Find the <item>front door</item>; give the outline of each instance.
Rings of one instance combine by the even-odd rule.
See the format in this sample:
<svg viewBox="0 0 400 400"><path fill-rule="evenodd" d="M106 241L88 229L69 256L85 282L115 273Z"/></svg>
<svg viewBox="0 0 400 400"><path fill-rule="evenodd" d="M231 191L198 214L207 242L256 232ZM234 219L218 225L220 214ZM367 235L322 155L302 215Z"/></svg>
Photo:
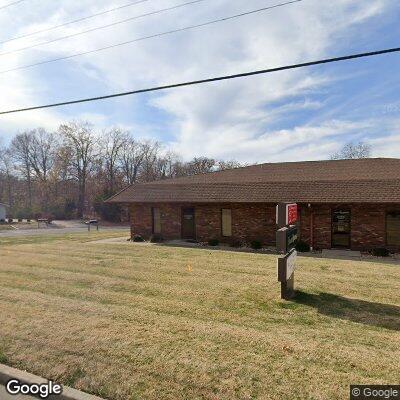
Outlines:
<svg viewBox="0 0 400 400"><path fill-rule="evenodd" d="M332 248L350 248L351 234L351 212L348 210L334 210L332 213Z"/></svg>
<svg viewBox="0 0 400 400"><path fill-rule="evenodd" d="M194 208L182 208L182 238L185 239L195 239L196 235L195 231L195 212Z"/></svg>

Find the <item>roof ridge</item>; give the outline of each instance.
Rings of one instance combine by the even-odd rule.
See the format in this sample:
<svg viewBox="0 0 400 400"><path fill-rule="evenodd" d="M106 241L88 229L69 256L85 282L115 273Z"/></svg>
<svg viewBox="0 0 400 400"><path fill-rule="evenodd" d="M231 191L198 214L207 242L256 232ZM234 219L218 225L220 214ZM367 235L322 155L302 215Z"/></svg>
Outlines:
<svg viewBox="0 0 400 400"><path fill-rule="evenodd" d="M314 183L343 182L377 182L396 181L400 181L400 177L398 178L388 178L384 179L376 178L359 178L337 179L322 179L304 180L298 179L279 181L261 181L233 182L192 182L175 183L172 187L181 186L206 186L229 185L227 186L236 185L243 185L266 184L285 184L305 182L310 183ZM171 187L171 185L166 182L164 186L162 183L155 183L152 185L152 182L148 182L144 183L139 183L134 185L137 187L147 187L151 186L157 187L166 186Z"/></svg>
<svg viewBox="0 0 400 400"><path fill-rule="evenodd" d="M185 179L193 177L206 176L217 174L222 174L227 172L241 170L251 168L267 166L276 165L301 164L323 163L327 163L360 162L366 162L372 160L396 160L400 162L400 158L380 157L369 157L367 158L348 159L330 160L313 160L293 161L275 162L257 163L249 165L222 170L212 171L196 174L184 176L167 178L168 179L159 179L152 181L148 182L144 182L141 184L149 185L147 184L155 183L159 184L163 182L167 182L176 181L181 179Z"/></svg>

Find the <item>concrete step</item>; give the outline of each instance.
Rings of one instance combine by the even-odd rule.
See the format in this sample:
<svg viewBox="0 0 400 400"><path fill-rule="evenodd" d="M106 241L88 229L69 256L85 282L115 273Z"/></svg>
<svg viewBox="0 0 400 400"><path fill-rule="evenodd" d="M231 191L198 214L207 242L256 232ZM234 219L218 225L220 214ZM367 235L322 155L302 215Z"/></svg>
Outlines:
<svg viewBox="0 0 400 400"><path fill-rule="evenodd" d="M357 251L337 249L324 249L326 250L322 250L322 256L328 258L334 258L332 259L339 258L337 259L345 258L343 259L351 258L360 259L361 257L361 252Z"/></svg>

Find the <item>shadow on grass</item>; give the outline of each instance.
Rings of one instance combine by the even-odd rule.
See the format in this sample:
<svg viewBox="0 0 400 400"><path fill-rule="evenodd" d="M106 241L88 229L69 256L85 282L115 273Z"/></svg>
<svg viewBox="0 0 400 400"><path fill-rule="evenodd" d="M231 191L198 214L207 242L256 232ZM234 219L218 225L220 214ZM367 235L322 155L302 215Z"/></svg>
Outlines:
<svg viewBox="0 0 400 400"><path fill-rule="evenodd" d="M297 303L302 304L316 308L320 314L332 317L368 325L380 327L397 331L400 331L400 307L393 305L379 303L375 303L362 300L347 298L328 293L312 294L300 291L296 291L296 297L292 300Z"/></svg>

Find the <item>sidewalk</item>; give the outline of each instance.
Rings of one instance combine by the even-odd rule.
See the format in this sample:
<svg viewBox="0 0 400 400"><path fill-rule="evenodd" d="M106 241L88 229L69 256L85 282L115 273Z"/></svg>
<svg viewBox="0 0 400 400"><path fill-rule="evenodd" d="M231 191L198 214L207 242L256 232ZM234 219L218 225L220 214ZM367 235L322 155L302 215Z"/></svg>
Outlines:
<svg viewBox="0 0 400 400"><path fill-rule="evenodd" d="M47 380L41 377L28 373L28 372L15 369L6 365L0 364L0 400L36 400L40 397L34 397L26 395L9 395L4 387L10 379L17 379L23 384L40 384L47 383ZM104 400L98 397L88 394L69 387L65 386L63 388L63 393L59 395L51 395L46 399L51 400Z"/></svg>
<svg viewBox="0 0 400 400"><path fill-rule="evenodd" d="M25 395L12 395L8 394L4 386L0 385L0 399L3 400L37 400L37 398Z"/></svg>

